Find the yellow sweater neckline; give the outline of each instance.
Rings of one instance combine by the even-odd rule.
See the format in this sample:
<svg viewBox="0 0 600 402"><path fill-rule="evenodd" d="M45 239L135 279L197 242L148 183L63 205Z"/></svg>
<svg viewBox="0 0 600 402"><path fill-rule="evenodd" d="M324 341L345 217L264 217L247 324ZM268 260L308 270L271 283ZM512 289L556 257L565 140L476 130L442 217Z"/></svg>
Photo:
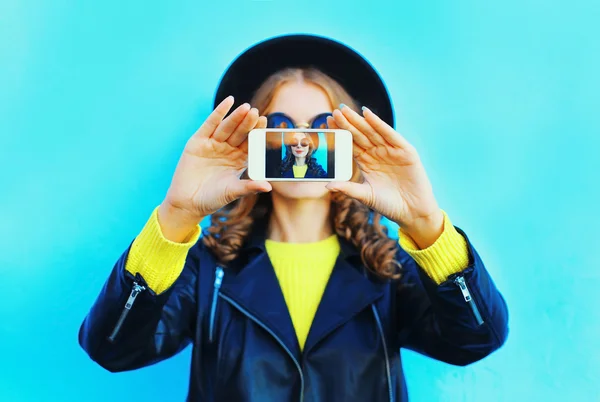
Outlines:
<svg viewBox="0 0 600 402"><path fill-rule="evenodd" d="M266 247L271 248L276 248L282 252L287 252L291 251L296 252L300 251L304 252L306 251L329 250L339 245L339 241L336 234L333 234L328 237L324 239L314 242L299 243L295 242L289 242L279 241L268 239L266 241Z"/></svg>

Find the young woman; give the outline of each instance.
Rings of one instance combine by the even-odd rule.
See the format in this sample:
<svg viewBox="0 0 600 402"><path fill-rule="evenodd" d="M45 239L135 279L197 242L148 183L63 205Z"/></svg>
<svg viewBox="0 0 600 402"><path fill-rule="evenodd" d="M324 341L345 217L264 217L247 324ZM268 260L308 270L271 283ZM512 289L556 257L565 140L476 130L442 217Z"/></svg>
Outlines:
<svg viewBox="0 0 600 402"><path fill-rule="evenodd" d="M507 307L469 239L438 205L416 149L394 129L391 103L379 76L359 54L335 41L313 36L290 36L268 40L243 53L227 70L216 93L216 108L187 143L164 201L158 206L139 235L120 258L80 330L80 342L91 358L112 372L135 369L169 358L191 343L193 348L188 401L407 401L407 395L400 352L404 347L449 364L466 365L484 358L503 344L507 335ZM254 127L265 127L272 113L286 113L300 125L311 126L325 113L328 127L348 129L354 137L355 176L348 182L261 182L240 179L247 162L246 134ZM382 214L400 226L399 242L389 238L380 220ZM212 223L200 240L199 221L210 214ZM259 60L278 60L277 65L266 65ZM374 110L358 107L367 103Z"/></svg>
<svg viewBox="0 0 600 402"><path fill-rule="evenodd" d="M286 133L284 142L286 149L286 153L281 166L281 178L326 178L327 174L314 156L312 155L316 148L311 136L303 132L295 132L293 133Z"/></svg>

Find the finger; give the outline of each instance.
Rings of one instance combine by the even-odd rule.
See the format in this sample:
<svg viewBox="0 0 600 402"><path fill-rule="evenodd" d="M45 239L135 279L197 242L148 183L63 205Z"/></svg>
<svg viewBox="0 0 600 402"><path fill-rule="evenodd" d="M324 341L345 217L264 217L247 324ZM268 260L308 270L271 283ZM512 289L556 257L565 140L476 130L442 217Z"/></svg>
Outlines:
<svg viewBox="0 0 600 402"><path fill-rule="evenodd" d="M248 113L244 119L237 127L231 135L226 142L232 146L237 147L247 138L249 131L253 129L257 124L259 120L259 114L257 108L252 108Z"/></svg>
<svg viewBox="0 0 600 402"><path fill-rule="evenodd" d="M266 181L242 180L236 180L227 190L229 202L247 195L271 191L272 187L270 183Z"/></svg>
<svg viewBox="0 0 600 402"><path fill-rule="evenodd" d="M255 128L260 129L265 129L267 126L267 117L265 116L260 116L256 126Z"/></svg>
<svg viewBox="0 0 600 402"><path fill-rule="evenodd" d="M234 104L234 100L233 96L229 96L223 100L208 117L194 135L195 136L206 137L206 138L210 137Z"/></svg>
<svg viewBox="0 0 600 402"><path fill-rule="evenodd" d="M411 144L400 134L378 116L369 109L367 107L363 107L363 114L365 119L371 127L372 127L380 134L383 139L393 146L404 148L411 147Z"/></svg>
<svg viewBox="0 0 600 402"><path fill-rule="evenodd" d="M359 183L348 181L343 182L331 182L326 185L326 188L333 192L340 192L350 197L355 199L368 206L368 207L372 207L372 195L370 186L366 182Z"/></svg>
<svg viewBox="0 0 600 402"><path fill-rule="evenodd" d="M211 137L212 138L220 142L225 142L238 126L245 118L251 108L248 103L244 103L237 108L226 118L221 122L215 130Z"/></svg>
<svg viewBox="0 0 600 402"><path fill-rule="evenodd" d="M342 113L340 110L334 110L332 114L336 124L339 128L344 129L350 131L353 137L354 143L360 147L366 149L371 148L375 145L367 138L367 136L350 123Z"/></svg>
<svg viewBox="0 0 600 402"><path fill-rule="evenodd" d="M352 146L353 153L353 157L357 158L365 152L365 149L361 147L354 140L354 136L353 139L353 148ZM327 119L327 125L329 129L338 129L340 128L335 121L335 120L332 116L328 116Z"/></svg>
<svg viewBox="0 0 600 402"><path fill-rule="evenodd" d="M366 121L364 117L360 115L349 107L343 105L340 110L345 118L355 127L365 135L373 144L382 145L388 145L382 136Z"/></svg>
<svg viewBox="0 0 600 402"><path fill-rule="evenodd" d="M262 129L266 128L267 124L267 118L264 116L260 116L255 128L259 128ZM238 147L240 150L246 153L248 152L248 136L246 135L243 140L243 141Z"/></svg>
<svg viewBox="0 0 600 402"><path fill-rule="evenodd" d="M248 153L248 139L246 138L238 147L240 150L246 154Z"/></svg>
<svg viewBox="0 0 600 402"><path fill-rule="evenodd" d="M327 120L327 125L328 129L340 129L335 120L332 116L328 116L326 120Z"/></svg>

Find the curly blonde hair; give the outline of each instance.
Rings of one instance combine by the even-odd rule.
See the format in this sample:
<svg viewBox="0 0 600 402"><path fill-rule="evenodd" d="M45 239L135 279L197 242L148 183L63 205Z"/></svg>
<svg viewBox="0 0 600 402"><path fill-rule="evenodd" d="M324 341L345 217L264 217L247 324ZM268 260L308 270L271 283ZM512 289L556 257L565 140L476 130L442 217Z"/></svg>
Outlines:
<svg viewBox="0 0 600 402"><path fill-rule="evenodd" d="M398 243L387 236L387 228L381 222L381 215L373 211L359 201L336 192L331 194L331 223L337 235L353 244L360 252L362 261L368 269L383 279L396 279L400 277L400 265L396 259ZM227 205L212 215L210 224L203 239L203 244L214 253L218 261L225 266L236 258L251 232L255 222L268 219L272 209L271 195L266 193L245 196ZM358 110L357 104L345 90L335 80L318 70L311 68L306 69L288 68L275 73L266 80L256 92L250 104L258 109L262 115L268 114L269 107L278 88L289 82L302 81L319 86L327 95L333 106L343 103L355 110ZM362 179L359 169L354 164L352 181L358 182Z"/></svg>

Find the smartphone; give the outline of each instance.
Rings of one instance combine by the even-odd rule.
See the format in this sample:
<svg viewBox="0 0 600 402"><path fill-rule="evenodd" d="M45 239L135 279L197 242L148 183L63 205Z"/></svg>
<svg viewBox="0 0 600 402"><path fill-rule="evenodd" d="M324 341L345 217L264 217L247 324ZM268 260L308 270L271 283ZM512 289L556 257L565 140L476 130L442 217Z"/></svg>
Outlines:
<svg viewBox="0 0 600 402"><path fill-rule="evenodd" d="M332 129L254 129L248 135L248 177L253 180L282 181L349 181L352 175L352 149L353 143L351 134L348 130Z"/></svg>

